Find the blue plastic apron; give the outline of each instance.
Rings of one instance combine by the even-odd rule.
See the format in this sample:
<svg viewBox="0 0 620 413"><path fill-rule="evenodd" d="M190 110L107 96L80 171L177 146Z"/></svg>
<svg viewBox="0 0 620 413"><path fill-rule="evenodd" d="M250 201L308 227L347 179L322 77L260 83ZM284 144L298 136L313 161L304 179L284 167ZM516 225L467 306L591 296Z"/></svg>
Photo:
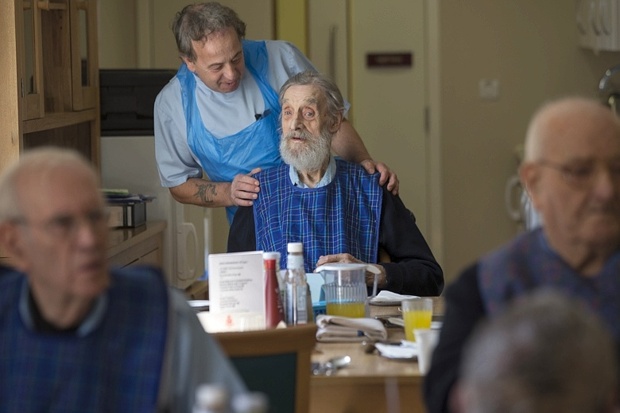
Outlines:
<svg viewBox="0 0 620 413"><path fill-rule="evenodd" d="M257 167L268 168L282 163L279 151L279 140L278 123L280 112L277 94L268 83L268 57L265 42L243 41L243 49L246 68L256 81L263 97L265 110L261 118L236 134L221 138L217 138L211 134L202 121L195 96L196 82L193 74L184 63L177 73L181 86L183 104L187 127L188 144L211 181L216 182L231 182L237 174L246 173ZM227 217L231 224L237 206L227 207Z"/></svg>

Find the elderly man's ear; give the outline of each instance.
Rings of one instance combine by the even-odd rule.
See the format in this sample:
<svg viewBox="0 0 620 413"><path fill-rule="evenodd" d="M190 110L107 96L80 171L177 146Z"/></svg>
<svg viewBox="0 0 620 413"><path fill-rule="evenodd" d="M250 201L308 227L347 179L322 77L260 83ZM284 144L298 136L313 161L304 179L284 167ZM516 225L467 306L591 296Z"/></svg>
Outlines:
<svg viewBox="0 0 620 413"><path fill-rule="evenodd" d="M340 114L334 118L331 125L330 130L331 133L335 133L339 130L341 125L343 122L343 118L342 114Z"/></svg>
<svg viewBox="0 0 620 413"><path fill-rule="evenodd" d="M24 270L24 259L23 248L21 244L17 226L13 223L8 222L0 223L0 250L10 258L10 265L20 270Z"/></svg>
<svg viewBox="0 0 620 413"><path fill-rule="evenodd" d="M540 170L535 163L530 162L528 163L524 163L520 166L519 171L519 175L521 183L524 188L527 192L530 197L533 206L538 210L538 199L540 176Z"/></svg>

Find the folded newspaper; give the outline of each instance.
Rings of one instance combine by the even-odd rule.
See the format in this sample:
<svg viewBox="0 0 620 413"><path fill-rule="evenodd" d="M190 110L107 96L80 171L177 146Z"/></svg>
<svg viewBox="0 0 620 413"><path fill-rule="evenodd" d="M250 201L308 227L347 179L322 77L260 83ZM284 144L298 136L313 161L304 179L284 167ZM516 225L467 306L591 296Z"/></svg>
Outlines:
<svg viewBox="0 0 620 413"><path fill-rule="evenodd" d="M354 318L326 315L319 315L316 320L318 328L316 335L317 341L324 342L360 342L366 340L378 341L387 339L387 332L381 321L371 318Z"/></svg>

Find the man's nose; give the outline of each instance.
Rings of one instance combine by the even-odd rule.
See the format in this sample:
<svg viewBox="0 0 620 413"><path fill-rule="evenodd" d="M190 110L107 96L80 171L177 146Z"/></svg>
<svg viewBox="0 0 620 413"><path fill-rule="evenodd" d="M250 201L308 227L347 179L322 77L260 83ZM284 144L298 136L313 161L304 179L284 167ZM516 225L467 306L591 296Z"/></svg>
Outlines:
<svg viewBox="0 0 620 413"><path fill-rule="evenodd" d="M235 69L233 65L231 64L226 64L223 69L224 75L228 80L233 80L235 76Z"/></svg>
<svg viewBox="0 0 620 413"><path fill-rule="evenodd" d="M296 114L292 116L291 116L290 120L289 125L290 130L297 130L301 128L303 124L301 114Z"/></svg>
<svg viewBox="0 0 620 413"><path fill-rule="evenodd" d="M107 221L106 217L95 219L89 218L83 218L76 222L74 230L74 237L80 245L96 245L102 237L102 233L107 230Z"/></svg>
<svg viewBox="0 0 620 413"><path fill-rule="evenodd" d="M594 179L594 189L597 196L605 198L608 198L617 194L619 185L620 183L613 173L609 168L600 168Z"/></svg>

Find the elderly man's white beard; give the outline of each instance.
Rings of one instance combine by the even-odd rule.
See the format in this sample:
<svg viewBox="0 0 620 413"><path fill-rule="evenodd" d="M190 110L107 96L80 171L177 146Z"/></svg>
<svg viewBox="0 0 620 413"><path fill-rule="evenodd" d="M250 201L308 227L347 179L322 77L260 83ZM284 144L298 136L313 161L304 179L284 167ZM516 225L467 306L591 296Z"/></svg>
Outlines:
<svg viewBox="0 0 620 413"><path fill-rule="evenodd" d="M292 166L298 171L314 171L318 170L325 164L331 153L331 134L327 128L316 137L306 131L296 132L289 132L283 135L280 144L280 150L283 161ZM292 137L296 137L305 140L306 146L293 147L290 143Z"/></svg>

